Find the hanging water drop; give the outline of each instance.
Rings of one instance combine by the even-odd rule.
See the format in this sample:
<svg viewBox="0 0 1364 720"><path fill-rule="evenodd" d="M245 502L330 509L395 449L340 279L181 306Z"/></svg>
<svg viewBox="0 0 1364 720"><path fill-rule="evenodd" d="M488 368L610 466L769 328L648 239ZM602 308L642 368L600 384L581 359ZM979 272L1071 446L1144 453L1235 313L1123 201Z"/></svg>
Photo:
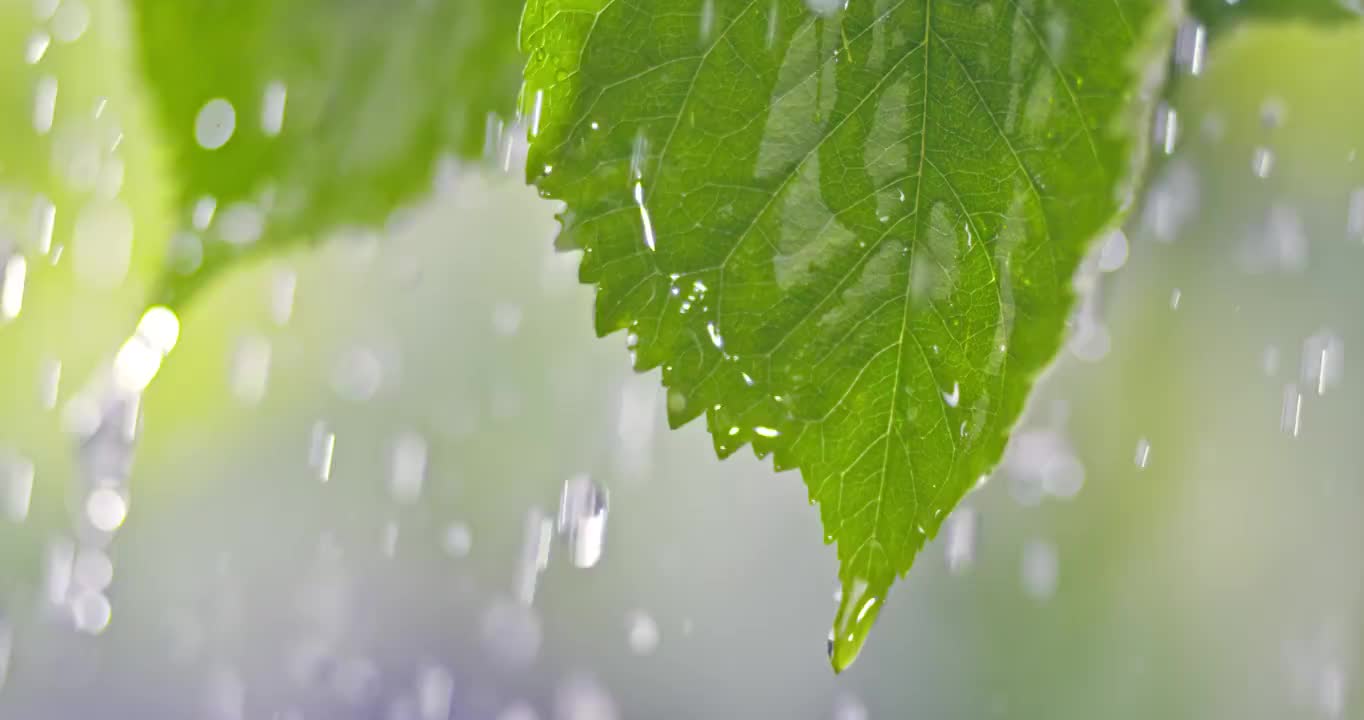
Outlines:
<svg viewBox="0 0 1364 720"><path fill-rule="evenodd" d="M839 608L833 625L830 658L835 673L840 673L852 665L860 654L883 604L883 600L889 588L889 579L882 579L874 583L860 579L844 580Z"/></svg>

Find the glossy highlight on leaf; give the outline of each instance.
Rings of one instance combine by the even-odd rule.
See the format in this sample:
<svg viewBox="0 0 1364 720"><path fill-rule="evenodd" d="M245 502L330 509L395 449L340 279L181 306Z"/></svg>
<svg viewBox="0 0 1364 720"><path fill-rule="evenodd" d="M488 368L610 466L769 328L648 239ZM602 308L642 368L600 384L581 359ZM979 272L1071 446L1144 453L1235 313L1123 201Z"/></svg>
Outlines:
<svg viewBox="0 0 1364 720"><path fill-rule="evenodd" d="M521 63L514 44L521 5L515 0L343 0L131 0L143 67L155 107L176 160L184 225L189 229L192 209L201 200L201 216L215 218L210 226L190 228L191 259L173 257L159 301L179 304L235 257L310 240L339 225L378 225L401 203L429 188L436 162L442 151L473 159L483 154L490 112L505 114L513 108Z"/></svg>
<svg viewBox="0 0 1364 720"><path fill-rule="evenodd" d="M843 590L829 653L836 671L855 660L892 584L963 496L996 465L1036 377L1058 352L1072 304L1071 278L1092 241L1128 205L1144 153L1145 127L1174 21L1164 0L853 0L841 9L815 11L799 0L530 0L522 24L522 47L529 58L522 104L533 129L527 177L547 196L566 202L559 246L583 250L580 279L597 285L597 332L629 331L637 369L661 368L674 427L703 414L721 457L749 444L781 469L799 468L840 558Z"/></svg>

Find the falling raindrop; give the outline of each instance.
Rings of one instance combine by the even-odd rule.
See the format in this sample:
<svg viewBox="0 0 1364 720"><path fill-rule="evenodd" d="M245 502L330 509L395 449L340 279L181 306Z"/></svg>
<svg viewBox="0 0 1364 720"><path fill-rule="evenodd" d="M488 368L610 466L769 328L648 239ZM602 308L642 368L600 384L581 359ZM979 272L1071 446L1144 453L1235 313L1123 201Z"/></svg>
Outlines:
<svg viewBox="0 0 1364 720"><path fill-rule="evenodd" d="M0 270L0 323L14 320L22 312L28 266L24 256L16 253L10 256Z"/></svg>
<svg viewBox="0 0 1364 720"><path fill-rule="evenodd" d="M1283 126L1287 111L1287 107L1281 98L1272 97L1264 99L1260 107L1259 114L1262 127L1266 130L1275 130Z"/></svg>
<svg viewBox="0 0 1364 720"><path fill-rule="evenodd" d="M619 715L616 704L610 694L596 679L584 674L575 674L570 676L557 687L555 694L555 720L617 720Z"/></svg>
<svg viewBox="0 0 1364 720"><path fill-rule="evenodd" d="M529 125L529 137L534 138L539 137L540 124L543 112L544 94L543 90L537 90L534 96Z"/></svg>
<svg viewBox="0 0 1364 720"><path fill-rule="evenodd" d="M1054 497L1062 499L1069 499L1075 497L1083 487L1085 476L1085 467L1076 456L1067 453L1052 456L1042 469L1042 484L1047 493Z"/></svg>
<svg viewBox="0 0 1364 720"><path fill-rule="evenodd" d="M25 47L25 62L31 65L40 62L46 53L51 43L51 38L46 32L36 31L28 37Z"/></svg>
<svg viewBox="0 0 1364 720"><path fill-rule="evenodd" d="M292 317L297 285L297 274L290 268L281 268L275 272L272 282L270 307L272 319L277 326L285 326Z"/></svg>
<svg viewBox="0 0 1364 720"><path fill-rule="evenodd" d="M454 557L465 557L470 553L473 541L471 529L465 524L456 522L447 526L444 532L443 541L443 548L446 553Z"/></svg>
<svg viewBox="0 0 1364 720"><path fill-rule="evenodd" d="M109 600L101 591L85 591L77 594L70 600L70 607L75 626L79 631L92 635L101 634L108 626L111 619L112 610Z"/></svg>
<svg viewBox="0 0 1364 720"><path fill-rule="evenodd" d="M776 0L772 0L769 10L767 20L767 27L765 37L765 47L770 51L775 45L777 32L779 28L780 20L780 3Z"/></svg>
<svg viewBox="0 0 1364 720"><path fill-rule="evenodd" d="M962 506L953 511L946 523L945 532L945 556L947 567L952 574L959 575L969 570L974 561L979 528L979 514L975 509L968 506Z"/></svg>
<svg viewBox="0 0 1364 720"><path fill-rule="evenodd" d="M1150 442L1144 437L1138 440L1134 457L1134 462L1139 469L1145 469L1149 463L1150 451L1151 449Z"/></svg>
<svg viewBox="0 0 1364 720"><path fill-rule="evenodd" d="M65 43L74 42L81 38L90 25L91 14L89 9L82 0L63 0L60 4L51 21L51 26L54 37L60 42Z"/></svg>
<svg viewBox="0 0 1364 720"><path fill-rule="evenodd" d="M1339 664L1332 662L1323 667L1317 680L1317 704L1328 720L1337 720L1343 716L1347 692L1347 686L1344 672Z"/></svg>
<svg viewBox="0 0 1364 720"><path fill-rule="evenodd" d="M805 0L805 4L810 11L818 15L826 17L830 17L836 14L847 6L848 0Z"/></svg>
<svg viewBox="0 0 1364 720"><path fill-rule="evenodd" d="M1288 384L1284 386L1280 425L1282 431L1294 437L1299 436L1301 428L1301 418L1303 397L1296 384Z"/></svg>
<svg viewBox="0 0 1364 720"><path fill-rule="evenodd" d="M31 212L32 233L34 248L39 255L47 255L52 250L52 236L55 225L56 206L44 195L37 195L34 199Z"/></svg>
<svg viewBox="0 0 1364 720"><path fill-rule="evenodd" d="M568 478L563 485L558 518L558 532L562 541L567 545L571 561L577 568L587 568L595 566L602 556L609 503L609 496L606 490L591 480L589 475L581 473Z"/></svg>
<svg viewBox="0 0 1364 720"><path fill-rule="evenodd" d="M1303 341L1300 380L1304 386L1314 388L1318 396L1324 395L1328 389L1338 384L1342 378L1344 366L1344 355L1343 340L1331 330L1322 330Z"/></svg>
<svg viewBox="0 0 1364 720"><path fill-rule="evenodd" d="M32 122L35 131L40 135L44 135L51 131L53 125L58 89L58 83L56 78L49 76L43 76L38 82L35 89Z"/></svg>
<svg viewBox="0 0 1364 720"><path fill-rule="evenodd" d="M656 650L660 642L660 632L656 621L648 614L641 610L637 610L630 613L627 619L627 641L632 652L636 655L650 655Z"/></svg>
<svg viewBox="0 0 1364 720"><path fill-rule="evenodd" d="M158 306L148 310L139 322L136 332L120 348L115 357L113 367L113 378L117 386L126 393L136 394L145 389L158 372L165 356L174 348L179 336L179 321L173 312L166 308Z"/></svg>
<svg viewBox="0 0 1364 720"><path fill-rule="evenodd" d="M520 306L512 303L498 303L494 306L492 320L494 329L497 334L504 337L509 337L515 335L519 329L522 321L523 312Z"/></svg>
<svg viewBox="0 0 1364 720"><path fill-rule="evenodd" d="M659 397L656 381L642 374L630 374L622 382L616 428L617 446L615 458L620 476L632 481L638 481L646 478L655 436L654 427Z"/></svg>
<svg viewBox="0 0 1364 720"><path fill-rule="evenodd" d="M272 347L269 341L258 335L250 335L239 340L233 354L230 366L230 385L235 398L244 405L251 406L259 404L266 394L272 353Z"/></svg>
<svg viewBox="0 0 1364 720"><path fill-rule="evenodd" d="M338 395L354 402L363 402L369 400L378 392L383 380L384 369L380 360L374 351L365 347L353 347L342 354L335 365L331 377L331 385Z"/></svg>
<svg viewBox="0 0 1364 720"><path fill-rule="evenodd" d="M1206 26L1194 19L1190 18L1185 20L1178 30L1175 47L1175 61L1178 66L1186 69L1192 75L1197 76L1202 73L1206 58L1207 36Z"/></svg>
<svg viewBox="0 0 1364 720"><path fill-rule="evenodd" d="M1261 366L1263 373L1268 377L1274 377L1278 372L1280 360L1278 347L1274 345L1270 345L1265 347L1261 357Z"/></svg>
<svg viewBox="0 0 1364 720"><path fill-rule="evenodd" d="M1085 470L1066 437L1056 429L1039 428L1018 431L1007 446L1001 467L1007 474L1010 492L1016 501L1025 506L1036 506L1048 495L1064 498L1071 497L1083 487Z"/></svg>
<svg viewBox="0 0 1364 720"><path fill-rule="evenodd" d="M234 132L236 119L234 106L227 99L218 98L209 101L201 108L196 117L194 131L196 141L200 147L209 150L215 150L224 146L231 138Z"/></svg>
<svg viewBox="0 0 1364 720"><path fill-rule="evenodd" d="M4 690L8 674L13 644L13 630L9 622L2 616L0 616L0 693Z"/></svg>
<svg viewBox="0 0 1364 720"><path fill-rule="evenodd" d="M1200 206L1200 190L1198 173L1190 163L1176 160L1166 167L1163 173L1152 183L1143 212L1143 223L1155 239L1162 242L1173 242L1183 228L1196 214Z"/></svg>
<svg viewBox="0 0 1364 720"><path fill-rule="evenodd" d="M34 464L26 458L16 454L0 451L0 509L9 521L17 523L24 522L28 515L32 494L35 472Z"/></svg>
<svg viewBox="0 0 1364 720"><path fill-rule="evenodd" d="M1347 216L1347 232L1349 237L1358 241L1364 242L1364 186L1356 189L1350 194Z"/></svg>
<svg viewBox="0 0 1364 720"><path fill-rule="evenodd" d="M1098 262L1098 268L1104 272L1113 272L1121 268L1127 262L1129 251L1129 242L1124 232L1120 229L1115 229L1106 236L1101 244Z"/></svg>
<svg viewBox="0 0 1364 720"><path fill-rule="evenodd" d="M1034 539L1025 544L1023 548L1021 571L1023 587L1027 594L1038 600L1049 600L1055 593L1057 587L1059 574L1059 564L1055 546L1048 542Z"/></svg>
<svg viewBox="0 0 1364 720"><path fill-rule="evenodd" d="M197 235L187 232L179 232L172 237L170 251L171 263L175 270L181 274L187 275L196 272L202 264L203 256L203 248L201 240Z"/></svg>
<svg viewBox="0 0 1364 720"><path fill-rule="evenodd" d="M539 576L548 566L553 530L553 523L539 507L532 507L527 512L524 527L524 538L519 562L516 569L515 588L516 597L525 607L533 604Z"/></svg>
<svg viewBox="0 0 1364 720"><path fill-rule="evenodd" d="M90 493L85 502L85 514L92 527L103 532L112 532L120 527L126 519L128 510L126 499L116 490L109 488L99 488Z"/></svg>
<svg viewBox="0 0 1364 720"><path fill-rule="evenodd" d="M709 42L711 38L715 22L715 7L714 0L703 0L702 6L699 18L699 34L700 40L703 45Z"/></svg>
<svg viewBox="0 0 1364 720"><path fill-rule="evenodd" d="M229 667L219 667L212 672L205 687L202 701L205 720L244 720L245 714L246 690L244 682L236 671ZM348 668L344 664L337 674L344 675Z"/></svg>
<svg viewBox="0 0 1364 720"><path fill-rule="evenodd" d="M397 502L404 504L414 504L421 496L427 471L427 444L425 438L417 433L408 431L400 434L396 439L392 450L389 483L390 493Z"/></svg>
<svg viewBox="0 0 1364 720"><path fill-rule="evenodd" d="M388 521L384 526L380 544L383 555L388 558L395 558L400 532L400 527L396 521Z"/></svg>
<svg viewBox="0 0 1364 720"><path fill-rule="evenodd" d="M60 0L33 0L33 6L34 18L41 22L50 20L56 12L60 4Z"/></svg>
<svg viewBox="0 0 1364 720"><path fill-rule="evenodd" d="M1175 150L1179 134L1179 117L1176 109L1163 101L1159 104L1155 117L1152 132L1156 142L1161 148L1165 155L1171 155Z"/></svg>
<svg viewBox="0 0 1364 720"><path fill-rule="evenodd" d="M255 243L264 232L265 222L264 214L254 202L237 202L225 208L218 219L218 234L225 241L233 245L244 246Z"/></svg>
<svg viewBox="0 0 1364 720"><path fill-rule="evenodd" d="M1081 317L1077 322L1075 329L1067 345L1072 354L1079 359L1086 362L1097 362L1107 357L1111 349L1112 340L1107 326L1094 317Z"/></svg>
<svg viewBox="0 0 1364 720"><path fill-rule="evenodd" d="M212 221L216 210L217 202L213 196L201 196L195 203L192 210L191 218L193 227L197 230L202 231L207 229Z"/></svg>
<svg viewBox="0 0 1364 720"><path fill-rule="evenodd" d="M103 592L112 582L114 574L114 569L111 558L102 550L98 548L83 548L76 553L73 564L72 579L74 584L88 591Z"/></svg>
<svg viewBox="0 0 1364 720"><path fill-rule="evenodd" d="M840 695L834 705L833 720L868 720L869 716L867 708L859 698L849 695Z"/></svg>
<svg viewBox="0 0 1364 720"><path fill-rule="evenodd" d="M1268 178L1273 169L1275 158L1273 151L1265 147L1261 146L1255 148L1252 157L1252 170L1256 177L1263 179Z"/></svg>
<svg viewBox="0 0 1364 720"><path fill-rule="evenodd" d="M47 601L54 606L63 606L66 602L71 589L75 549L70 540L60 539L50 542L46 549L44 565L44 589Z"/></svg>
<svg viewBox="0 0 1364 720"><path fill-rule="evenodd" d="M267 136L272 137L277 136L281 131L283 126L287 96L287 87L283 82L273 81L266 85L262 102L261 123L262 132Z"/></svg>
<svg viewBox="0 0 1364 720"><path fill-rule="evenodd" d="M309 465L316 473L319 479L324 483L330 481L336 439L335 435L323 421L316 421L312 429L312 438L309 453Z"/></svg>

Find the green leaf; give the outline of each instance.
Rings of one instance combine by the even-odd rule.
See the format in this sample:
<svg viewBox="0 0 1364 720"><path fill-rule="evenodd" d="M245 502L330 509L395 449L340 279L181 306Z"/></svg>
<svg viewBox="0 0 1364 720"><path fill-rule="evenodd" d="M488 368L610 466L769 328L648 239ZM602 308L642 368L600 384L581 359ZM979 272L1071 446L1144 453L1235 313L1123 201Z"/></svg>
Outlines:
<svg viewBox="0 0 1364 720"><path fill-rule="evenodd" d="M1037 376L1058 351L1072 304L1071 278L1090 244L1129 202L1135 172L1142 162L1152 85L1164 64L1173 22L1164 0L881 0L852 2L842 11L817 15L799 0L530 0L522 25L522 49L530 56L523 101L534 131L527 175L545 195L565 201L560 246L584 250L580 279L597 285L597 332L628 330L637 369L661 367L674 427L704 413L721 457L750 444L782 469L799 468L821 512L827 541L837 543L843 594L829 651L836 671L855 659L891 585L962 497L995 466Z"/></svg>
<svg viewBox="0 0 1364 720"><path fill-rule="evenodd" d="M1264 19L1297 19L1315 21L1336 21L1359 17L1364 11L1364 5L1358 0L1243 0L1233 3L1223 0L1191 0L1190 13L1214 29L1247 20Z"/></svg>
<svg viewBox="0 0 1364 720"><path fill-rule="evenodd" d="M337 224L380 224L399 204L428 189L438 154L448 150L468 159L483 153L490 112L507 112L513 107L521 63L514 42L521 5L513 0L344 0L133 0L144 69L181 178L179 199L187 228L193 205L205 196L217 202L215 225L199 236L183 235L162 300L177 304L239 255L307 241ZM230 107L234 116L229 139L221 122L198 125ZM197 128L202 129L212 149L200 143Z"/></svg>
<svg viewBox="0 0 1364 720"><path fill-rule="evenodd" d="M122 0L66 0L60 1L0 0L0 153L0 408L0 466L16 455L36 468L28 513L31 524L58 519L69 528L68 490L80 471L69 435L62 431L62 408L119 345L144 309L172 232L165 157L155 140L129 37L129 18ZM41 537L18 525L0 522L1 595L36 577Z"/></svg>

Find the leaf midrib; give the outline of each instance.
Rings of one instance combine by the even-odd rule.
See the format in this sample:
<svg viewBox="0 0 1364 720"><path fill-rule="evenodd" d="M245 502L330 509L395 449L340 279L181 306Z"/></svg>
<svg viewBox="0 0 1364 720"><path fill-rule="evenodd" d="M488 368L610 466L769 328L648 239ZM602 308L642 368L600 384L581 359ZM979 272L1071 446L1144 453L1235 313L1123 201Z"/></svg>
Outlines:
<svg viewBox="0 0 1364 720"><path fill-rule="evenodd" d="M916 185L913 212L914 220L914 236L907 261L900 336L897 341L898 346L896 366L891 386L891 398L886 427L882 439L884 446L878 489L875 501L876 507L869 536L852 555L854 559L870 542L879 546L879 522L884 504L884 493L888 475L890 450L900 392L900 375L903 369L906 336L913 337L937 387L936 375L917 337L909 332L910 305L912 297L912 268L918 249L922 224L921 203L927 145L927 131L929 111L929 91L931 79L929 69L932 20L932 0L925 0L924 33L921 45L923 58L923 81L919 160L916 172ZM914 477L913 466L910 462L910 483L914 505L913 515L917 518L919 507L917 482ZM866 575L870 576L872 555L869 551L866 557ZM946 422L948 417L940 399L939 404ZM953 463L958 454L953 440ZM847 484L840 482L840 493Z"/></svg>

